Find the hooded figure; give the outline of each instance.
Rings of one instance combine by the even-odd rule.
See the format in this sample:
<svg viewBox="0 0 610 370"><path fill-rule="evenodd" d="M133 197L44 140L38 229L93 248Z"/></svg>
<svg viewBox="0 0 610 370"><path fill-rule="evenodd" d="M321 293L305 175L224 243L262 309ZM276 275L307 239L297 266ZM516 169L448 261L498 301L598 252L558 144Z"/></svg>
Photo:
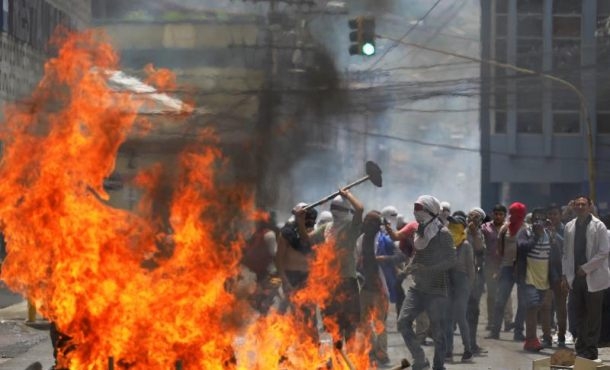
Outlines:
<svg viewBox="0 0 610 370"><path fill-rule="evenodd" d="M381 212L382 218L392 226L390 227L396 228L397 226L398 211L397 211L396 207L390 205L385 207L384 207Z"/></svg>
<svg viewBox="0 0 610 370"><path fill-rule="evenodd" d="M331 212L329 211L323 211L319 214L318 221L316 227L320 227L332 221L333 218Z"/></svg>
<svg viewBox="0 0 610 370"><path fill-rule="evenodd" d="M439 219L438 216L441 210L440 202L434 197L430 195L421 195L416 201L414 205L414 216L419 225L414 237L414 246L416 250L420 250L426 248L431 239L435 236L444 225Z"/></svg>
<svg viewBox="0 0 610 370"><path fill-rule="evenodd" d="M509 207L509 215L510 215L508 227L510 232L513 236L517 234L524 222L527 211L527 209L525 205L519 202L513 202Z"/></svg>
<svg viewBox="0 0 610 370"><path fill-rule="evenodd" d="M344 199L342 196L338 195L331 201L330 208L330 212L332 216L332 221L326 229L326 237L331 237L336 238L336 237L340 231L351 223L353 211L351 205L348 200Z"/></svg>
<svg viewBox="0 0 610 370"><path fill-rule="evenodd" d="M439 217L439 219L444 223L442 224L447 225L448 221L448 217L450 216L451 212L451 204L445 201L441 203L441 211Z"/></svg>

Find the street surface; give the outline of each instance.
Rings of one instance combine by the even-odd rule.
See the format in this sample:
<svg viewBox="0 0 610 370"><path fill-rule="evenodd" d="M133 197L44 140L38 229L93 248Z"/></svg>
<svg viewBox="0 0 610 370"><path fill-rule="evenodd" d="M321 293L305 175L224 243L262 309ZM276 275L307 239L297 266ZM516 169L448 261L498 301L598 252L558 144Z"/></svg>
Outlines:
<svg viewBox="0 0 610 370"><path fill-rule="evenodd" d="M25 319L27 315L27 304L17 296L5 291L0 291L0 306L5 307L0 310L0 370L22 370L35 361L41 362L45 370L49 369L53 365L52 348L47 330L38 330L25 325ZM473 363L462 364L459 362L461 355L461 338L456 334L454 345L454 363L450 362L446 363L446 369L492 370L531 370L533 360L549 356L553 353L554 349L546 349L537 354L523 351L523 343L512 341L512 332L501 332L501 340L488 340L483 338L487 333L484 329L487 324L485 302L484 296L481 305L481 312L482 316L479 326L479 345L488 350L487 355L480 357L475 357ZM406 358L412 362L412 358L405 346L402 338L396 330L396 314L392 305L388 319L390 364L380 369L389 368L400 363L401 359ZM599 357L605 362L610 362L610 348L601 348ZM427 357L431 362L433 357L433 345L423 347Z"/></svg>

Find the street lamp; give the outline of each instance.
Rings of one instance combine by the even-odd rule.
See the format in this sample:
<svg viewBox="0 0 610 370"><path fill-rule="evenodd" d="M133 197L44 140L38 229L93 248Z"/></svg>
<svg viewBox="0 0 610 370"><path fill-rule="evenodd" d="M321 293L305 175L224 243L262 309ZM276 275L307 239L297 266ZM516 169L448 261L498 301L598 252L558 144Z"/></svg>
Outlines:
<svg viewBox="0 0 610 370"><path fill-rule="evenodd" d="M503 63L493 60L482 59L456 53L430 47L381 35L375 35L380 39L386 39L403 45L430 51L463 59L479 63L487 64L515 71L520 73L538 76L559 83L573 91L578 96L580 103L580 108L587 127L588 164L589 197L594 203L596 198L596 176L595 161L593 147L593 137L592 126L589 113L587 100L581 90L573 84L565 80L558 77L541 72L519 67L509 64Z"/></svg>

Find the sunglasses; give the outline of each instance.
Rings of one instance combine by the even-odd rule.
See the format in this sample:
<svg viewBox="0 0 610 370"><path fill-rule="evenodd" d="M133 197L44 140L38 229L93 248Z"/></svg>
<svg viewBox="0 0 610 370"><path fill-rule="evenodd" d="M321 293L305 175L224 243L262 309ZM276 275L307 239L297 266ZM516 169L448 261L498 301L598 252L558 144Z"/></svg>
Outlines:
<svg viewBox="0 0 610 370"><path fill-rule="evenodd" d="M417 211L422 211L424 210L424 206L418 203L415 203L414 206L414 210Z"/></svg>

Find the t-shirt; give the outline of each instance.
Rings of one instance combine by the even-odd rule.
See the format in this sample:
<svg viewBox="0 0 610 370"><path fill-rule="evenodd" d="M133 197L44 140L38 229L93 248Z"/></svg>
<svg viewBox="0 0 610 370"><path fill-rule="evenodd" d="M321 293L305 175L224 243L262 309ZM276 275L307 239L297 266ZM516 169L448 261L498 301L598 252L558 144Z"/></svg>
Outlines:
<svg viewBox="0 0 610 370"><path fill-rule="evenodd" d="M550 240L546 232L545 232L532 249L527 253L526 284L532 285L541 290L545 290L549 288L549 262L551 247ZM530 229L528 232L532 232Z"/></svg>

